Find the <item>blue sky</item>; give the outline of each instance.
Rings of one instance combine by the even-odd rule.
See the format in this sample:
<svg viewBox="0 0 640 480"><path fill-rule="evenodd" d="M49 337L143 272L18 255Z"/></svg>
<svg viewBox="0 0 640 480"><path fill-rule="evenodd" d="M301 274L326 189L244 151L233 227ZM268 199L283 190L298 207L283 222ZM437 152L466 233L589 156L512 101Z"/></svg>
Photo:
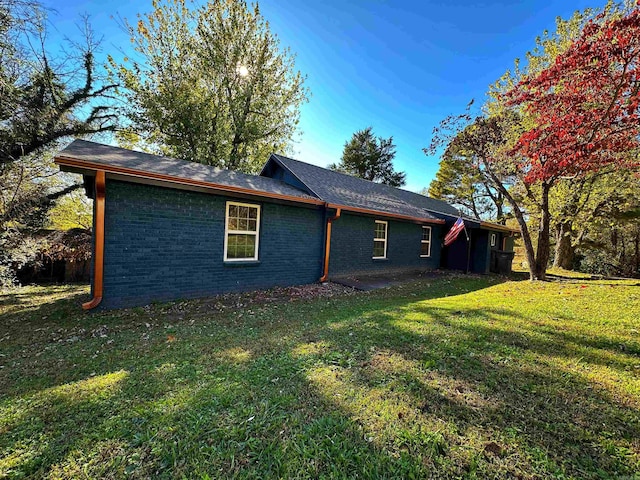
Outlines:
<svg viewBox="0 0 640 480"><path fill-rule="evenodd" d="M297 54L297 67L308 76L307 85L313 93L310 102L301 108L301 138L294 148L296 158L323 166L339 160L344 144L356 130L371 126L377 135L385 137L393 136L397 147L396 168L407 172L407 189L417 191L428 185L436 174L439 158L425 156L421 149L429 144L433 127L449 114L461 113L472 98L482 104L488 86L513 66L513 60L532 48L536 37L546 29L553 30L556 16L569 17L574 11L602 5L580 1L549 0L497 1L490 0L473 2L451 0L412 2L398 1L264 0L260 2L260 9L283 44ZM59 36L73 37L77 32L76 25L81 14L88 13L95 31L104 37L105 50L130 49L129 40L112 17L119 16L133 20L136 15L151 9L151 1L100 0L72 1L47 0L46 4L56 10L50 18Z"/></svg>

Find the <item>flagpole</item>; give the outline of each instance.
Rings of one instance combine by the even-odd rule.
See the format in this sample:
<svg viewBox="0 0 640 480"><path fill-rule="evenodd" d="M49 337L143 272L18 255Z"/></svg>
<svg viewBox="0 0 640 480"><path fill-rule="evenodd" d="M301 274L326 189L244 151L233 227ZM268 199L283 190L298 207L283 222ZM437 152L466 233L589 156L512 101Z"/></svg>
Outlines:
<svg viewBox="0 0 640 480"><path fill-rule="evenodd" d="M470 272L470 265L471 251L471 247L470 238L467 234L467 265L466 274L469 274ZM465 228L465 232L466 234L466 230Z"/></svg>
<svg viewBox="0 0 640 480"><path fill-rule="evenodd" d="M466 225L463 221L463 227L467 241L467 259L466 274L470 274L470 268L471 250L471 246L469 232L468 234L466 227ZM462 217L462 213L460 210L460 217Z"/></svg>

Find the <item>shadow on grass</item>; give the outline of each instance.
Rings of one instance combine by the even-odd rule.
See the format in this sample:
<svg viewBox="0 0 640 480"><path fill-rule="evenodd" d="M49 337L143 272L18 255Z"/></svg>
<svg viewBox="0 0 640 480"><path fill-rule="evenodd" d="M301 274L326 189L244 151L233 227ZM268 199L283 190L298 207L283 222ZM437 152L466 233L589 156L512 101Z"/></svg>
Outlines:
<svg viewBox="0 0 640 480"><path fill-rule="evenodd" d="M634 474L638 469L639 414L620 387L590 381L581 369L569 369L557 359L579 362L591 368L609 367L622 374L628 359L603 337L581 350L576 339L545 331L513 309L431 305L426 300L466 294L495 284L497 279L456 278L430 286L410 285L368 294L275 305L251 305L242 312L211 313L195 302L180 309L168 306L85 317L104 334L66 332L80 337L79 341L40 345L42 356L25 358L14 350L15 374L0 398L0 451L0 474L43 476L52 470L62 476L260 478L319 478L500 477L571 476L581 478ZM56 330L75 320L59 318L46 325ZM611 357L601 356L602 345L611 347Z"/></svg>
<svg viewBox="0 0 640 480"><path fill-rule="evenodd" d="M640 416L635 398L634 406L629 405L629 399L581 375L541 358L559 356L574 359L585 364L610 366L627 373L637 359L619 361L593 353L587 356L584 351L565 344L552 335L544 338L522 331L511 332L504 329L501 318L507 315L516 318L515 312L502 309L465 310L465 316L473 318L475 325L470 325L463 319L451 322L452 310L419 306L426 319L442 327L418 334L398 326L398 316L384 313L373 315L370 319L379 327L361 329L357 324L351 323L333 331L330 338L333 348L354 351L353 344L344 342L346 331L358 342L361 352L381 348L410 362L414 373L393 369L384 376L387 382L398 382L414 396L410 404L427 406L420 408L456 427L452 431L460 432L472 426L498 435L484 440L508 443L513 436L531 458L542 455L545 465L540 473L573 475L582 477L597 476L599 471L619 475L636 474L638 467L638 439L640 435ZM369 389L380 388L380 383L368 375L350 375L352 381ZM372 356L366 354L357 359L365 364L372 362ZM441 386L447 397L433 390L433 384ZM480 399L464 395L465 391L479 393ZM517 451L506 447L504 454L516 455ZM492 320L495 326L487 325Z"/></svg>

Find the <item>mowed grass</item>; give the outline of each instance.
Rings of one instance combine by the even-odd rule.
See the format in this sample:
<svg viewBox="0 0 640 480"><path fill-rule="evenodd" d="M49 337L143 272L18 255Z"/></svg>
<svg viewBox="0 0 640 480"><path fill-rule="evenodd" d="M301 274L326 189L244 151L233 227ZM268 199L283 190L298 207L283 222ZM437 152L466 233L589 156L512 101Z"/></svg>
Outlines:
<svg viewBox="0 0 640 480"><path fill-rule="evenodd" d="M342 294L309 299L252 300L249 294L226 302L215 299L159 305L123 311L83 314L78 303L87 298L86 289L75 287L30 287L0 297L0 477L104 478L638 478L640 471L640 288L636 282L601 281L532 283L488 277L447 276L369 293Z"/></svg>

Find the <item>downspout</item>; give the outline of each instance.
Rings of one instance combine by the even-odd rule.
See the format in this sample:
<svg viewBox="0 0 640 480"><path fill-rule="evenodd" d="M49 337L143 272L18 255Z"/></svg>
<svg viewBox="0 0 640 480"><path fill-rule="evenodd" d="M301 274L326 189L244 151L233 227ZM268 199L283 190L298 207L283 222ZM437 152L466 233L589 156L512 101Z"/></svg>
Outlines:
<svg viewBox="0 0 640 480"><path fill-rule="evenodd" d="M329 273L329 260L330 256L331 240L332 224L334 220L340 218L341 214L341 208L337 208L334 216L327 219L327 224L325 246L324 266L323 271L323 276L318 280L322 283L327 281Z"/></svg>
<svg viewBox="0 0 640 480"><path fill-rule="evenodd" d="M105 209L105 173L102 169L96 172L95 181L95 218L94 227L95 231L94 264L93 289L93 298L88 302L82 304L83 310L89 310L95 308L101 303L103 294L103 276L104 246L104 231Z"/></svg>

